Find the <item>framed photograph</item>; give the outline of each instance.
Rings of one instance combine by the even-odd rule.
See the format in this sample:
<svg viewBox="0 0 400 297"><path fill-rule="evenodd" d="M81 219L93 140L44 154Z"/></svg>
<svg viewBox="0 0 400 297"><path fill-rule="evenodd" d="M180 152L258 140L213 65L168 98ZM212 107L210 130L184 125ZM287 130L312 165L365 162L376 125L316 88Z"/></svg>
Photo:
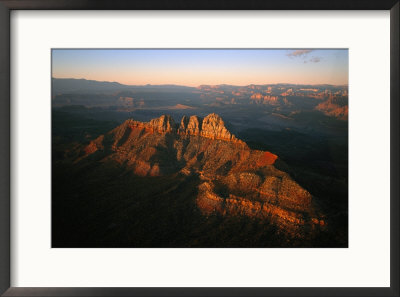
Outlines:
<svg viewBox="0 0 400 297"><path fill-rule="evenodd" d="M227 248L348 247L348 49L52 49L52 248L122 248ZM100 75L80 79L84 75Z"/></svg>
<svg viewBox="0 0 400 297"><path fill-rule="evenodd" d="M0 1L1 164L0 293L4 296L197 296L399 296L399 1L387 1L316 3L309 1L206 3L99 1Z"/></svg>

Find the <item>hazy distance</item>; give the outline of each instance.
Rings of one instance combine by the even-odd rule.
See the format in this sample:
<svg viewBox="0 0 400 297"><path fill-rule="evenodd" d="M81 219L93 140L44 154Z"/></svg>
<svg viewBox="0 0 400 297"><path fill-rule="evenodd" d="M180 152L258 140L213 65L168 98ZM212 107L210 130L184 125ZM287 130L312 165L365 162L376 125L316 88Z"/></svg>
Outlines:
<svg viewBox="0 0 400 297"><path fill-rule="evenodd" d="M200 49L196 50L186 49L90 49L52 49L52 77L57 78L70 78L117 82L128 85L161 85L170 84L196 87L202 85L213 85L226 84L240 86L255 84L274 84L279 83L302 84L319 84L348 85L348 49L210 49Z"/></svg>

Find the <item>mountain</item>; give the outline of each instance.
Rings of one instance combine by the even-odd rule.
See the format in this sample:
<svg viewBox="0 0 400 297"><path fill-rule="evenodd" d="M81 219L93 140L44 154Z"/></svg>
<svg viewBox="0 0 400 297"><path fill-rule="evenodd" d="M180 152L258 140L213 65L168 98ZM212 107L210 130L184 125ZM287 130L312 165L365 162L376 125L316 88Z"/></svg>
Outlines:
<svg viewBox="0 0 400 297"><path fill-rule="evenodd" d="M163 115L148 122L141 122L130 119L107 133L98 137L85 146L75 164L96 163L102 166L117 166L138 176L149 179L166 176L175 177L177 181L197 177L194 204L204 216L217 215L225 217L243 217L265 221L274 226L288 238L309 239L329 228L324 215L317 205L315 197L300 185L283 169L286 165L272 152L250 149L248 145L230 132L219 115L212 113L203 118L194 115L189 117L185 116L177 124L170 115Z"/></svg>
<svg viewBox="0 0 400 297"><path fill-rule="evenodd" d="M117 82L108 82L104 81L104 82L92 80L80 79L64 79L52 78L52 94L67 93L88 93L92 92L97 93L108 91L114 91L123 89L129 86L121 84Z"/></svg>
<svg viewBox="0 0 400 297"><path fill-rule="evenodd" d="M341 120L347 120L348 118L348 97L342 97L330 96L327 100L319 104L315 107L315 109L322 112L326 115L334 117Z"/></svg>
<svg viewBox="0 0 400 297"><path fill-rule="evenodd" d="M92 93L97 94L113 92L118 92L126 90L152 90L154 91L162 89L163 90L172 90L176 91L189 90L195 89L190 87L174 85L151 85L149 84L141 86L131 85L127 85L116 82L100 81L83 79L61 78L52 78L52 91L53 95L59 94L63 94L78 93L87 94Z"/></svg>

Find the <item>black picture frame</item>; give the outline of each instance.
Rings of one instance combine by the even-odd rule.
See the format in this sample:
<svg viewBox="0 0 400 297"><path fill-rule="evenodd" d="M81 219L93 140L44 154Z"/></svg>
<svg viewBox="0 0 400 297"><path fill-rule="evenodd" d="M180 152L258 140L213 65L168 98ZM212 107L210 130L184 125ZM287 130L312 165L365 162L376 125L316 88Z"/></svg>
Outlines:
<svg viewBox="0 0 400 297"><path fill-rule="evenodd" d="M0 153L0 295L5 296L399 296L399 150L399 18L399 0L337 0L333 1L323 0L288 0L274 1L252 0L236 0L230 1L220 0L186 1L172 0L140 1L108 0L0 0ZM10 130L10 11L15 10L43 10L110 10L121 9L144 10L247 10L390 10L390 85L391 125L390 140L391 144L390 153L391 166L390 170L391 178L390 201L391 205L390 216L391 235L390 250L390 288L384 288L284 288L183 288L75 288L71 287L55 288L32 288L10 287Z"/></svg>

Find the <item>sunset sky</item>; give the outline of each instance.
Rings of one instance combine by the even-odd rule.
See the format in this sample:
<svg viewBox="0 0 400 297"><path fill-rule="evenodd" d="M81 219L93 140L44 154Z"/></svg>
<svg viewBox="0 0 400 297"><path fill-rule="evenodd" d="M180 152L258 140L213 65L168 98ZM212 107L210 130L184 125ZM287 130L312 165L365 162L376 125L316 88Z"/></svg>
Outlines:
<svg viewBox="0 0 400 297"><path fill-rule="evenodd" d="M224 84L239 85L285 83L306 84L332 84L339 85L348 84L348 49L322 49L314 50L308 49L274 50L155 50L137 50L133 49L111 50L96 50L52 49L52 77L59 78L82 78L103 81L114 81L124 84L134 85L157 84L173 84L191 86L196 86L204 84Z"/></svg>

